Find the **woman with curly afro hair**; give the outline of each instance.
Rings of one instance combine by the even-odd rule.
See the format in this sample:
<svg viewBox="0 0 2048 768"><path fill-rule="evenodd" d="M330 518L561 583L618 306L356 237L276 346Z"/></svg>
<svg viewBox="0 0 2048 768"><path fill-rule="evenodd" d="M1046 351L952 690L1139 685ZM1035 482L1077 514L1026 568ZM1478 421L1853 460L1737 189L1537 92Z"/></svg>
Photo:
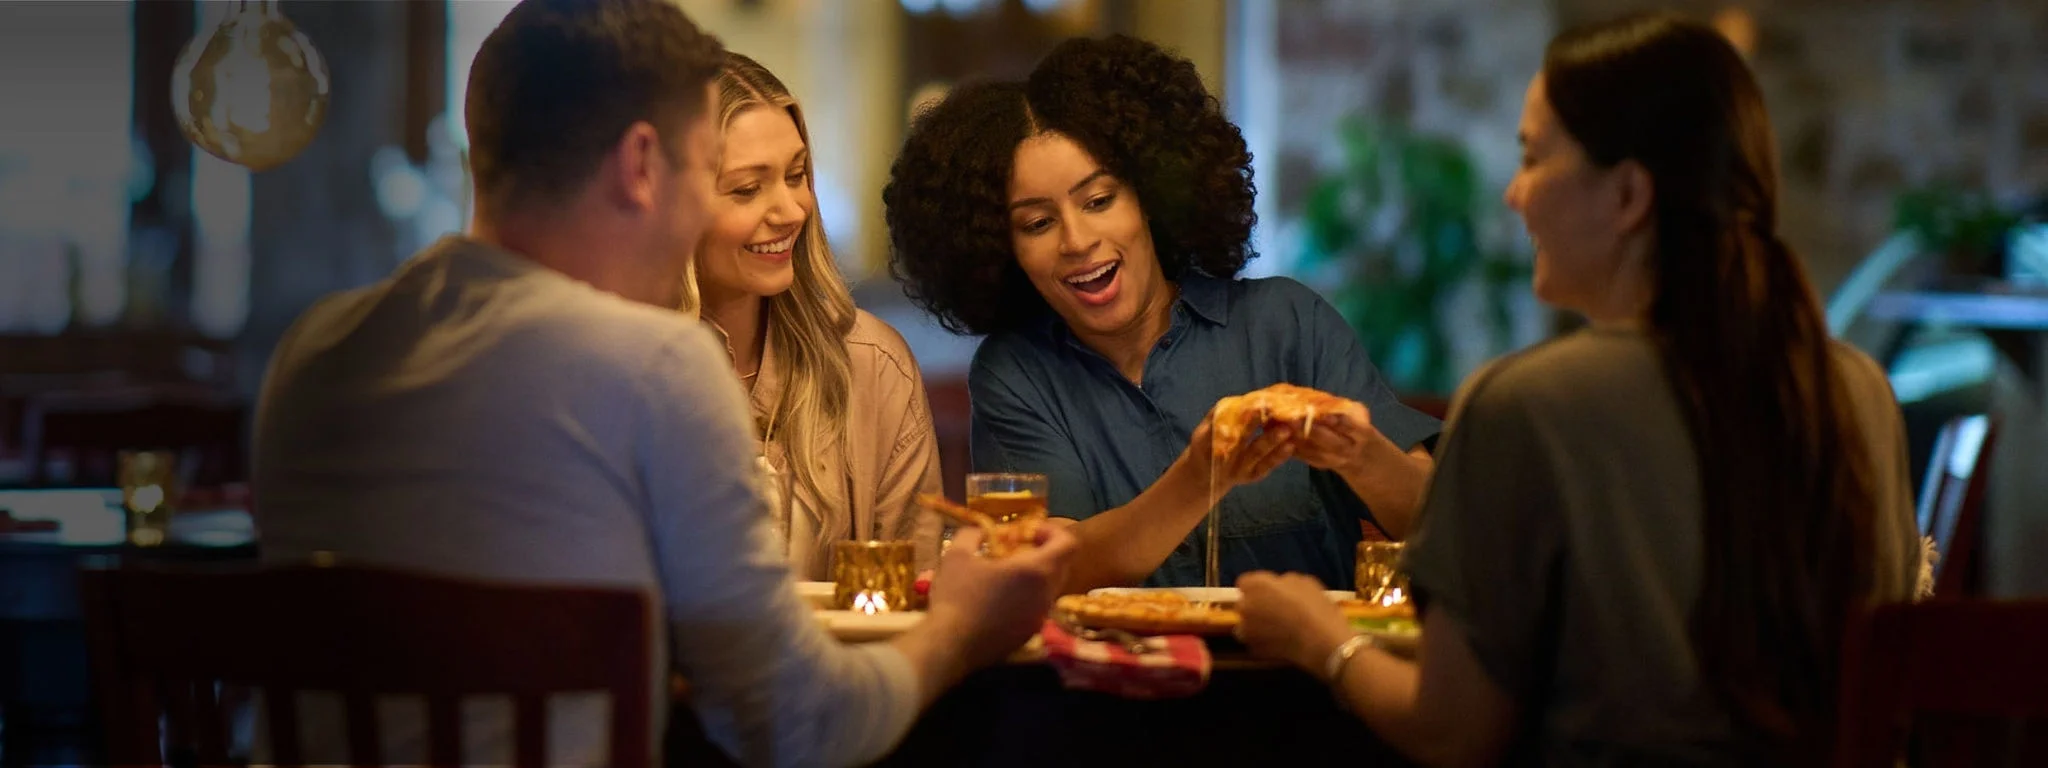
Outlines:
<svg viewBox="0 0 2048 768"><path fill-rule="evenodd" d="M1249 151L1189 62L1141 40L1115 36L1067 41L1044 59L1026 81L965 84L915 120L884 193L894 272L912 298L955 333L985 335L970 369L974 471L1036 472L1050 477L1050 516L1070 524L1084 544L1067 585L1070 591L1110 585L1197 586L1205 583L1205 515L1218 498L1220 584L1255 570L1303 571L1340 590L1353 584L1353 552L1367 520L1396 538L1406 533L1432 464L1426 448L1440 424L1399 402L1338 312L1305 286L1286 278L1240 279L1255 218ZM1209 412L1219 400L1278 383L1311 387L1364 405L1368 420L1325 415L1300 432L1278 424L1249 436L1226 460L1212 462Z"/></svg>

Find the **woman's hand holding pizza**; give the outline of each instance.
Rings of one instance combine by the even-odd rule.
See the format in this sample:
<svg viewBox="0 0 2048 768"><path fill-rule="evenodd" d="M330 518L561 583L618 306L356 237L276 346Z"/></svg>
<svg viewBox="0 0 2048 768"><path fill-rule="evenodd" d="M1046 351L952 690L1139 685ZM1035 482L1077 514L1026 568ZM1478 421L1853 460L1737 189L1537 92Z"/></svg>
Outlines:
<svg viewBox="0 0 2048 768"><path fill-rule="evenodd" d="M1214 452L1218 459L1236 459L1247 453L1259 453L1268 459L1278 454L1279 460L1270 462L1274 467L1288 458L1300 458L1311 467L1341 472L1363 461L1367 445L1379 435L1371 423L1369 410L1361 403L1317 390L1283 383L1220 401L1204 424L1212 428L1216 442ZM1196 443L1206 437L1198 427ZM1248 446L1264 448L1265 452L1250 450Z"/></svg>

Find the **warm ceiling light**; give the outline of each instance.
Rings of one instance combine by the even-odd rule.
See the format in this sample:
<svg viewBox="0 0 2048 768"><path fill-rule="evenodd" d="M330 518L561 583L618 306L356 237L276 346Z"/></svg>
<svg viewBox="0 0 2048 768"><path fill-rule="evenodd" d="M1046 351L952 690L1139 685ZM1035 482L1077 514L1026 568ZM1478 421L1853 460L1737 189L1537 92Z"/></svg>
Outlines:
<svg viewBox="0 0 2048 768"><path fill-rule="evenodd" d="M278 11L276 0L241 0L238 6L207 34L195 37L181 53L172 77L172 104L183 132L195 145L224 160L259 171L279 166L298 154L318 134L327 110L329 85L327 66L308 38Z"/></svg>

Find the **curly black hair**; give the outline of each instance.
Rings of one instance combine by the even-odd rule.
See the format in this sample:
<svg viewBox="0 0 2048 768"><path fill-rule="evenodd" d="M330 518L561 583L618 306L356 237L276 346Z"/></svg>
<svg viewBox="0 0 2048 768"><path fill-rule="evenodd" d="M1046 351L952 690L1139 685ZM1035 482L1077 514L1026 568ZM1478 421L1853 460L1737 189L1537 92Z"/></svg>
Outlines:
<svg viewBox="0 0 2048 768"><path fill-rule="evenodd" d="M984 335L1015 329L1050 310L1018 266L1011 246L1007 193L1016 147L1031 136L1054 131L1075 141L1109 172L1136 191L1166 277L1178 280L1190 270L1213 277L1233 277L1255 256L1248 242L1255 219L1251 156L1238 128L1227 120L1191 62L1143 40L1119 35L1066 40L1042 61L1025 82L980 82L963 85L915 119L882 195L891 242L891 270L913 300L955 334Z"/></svg>

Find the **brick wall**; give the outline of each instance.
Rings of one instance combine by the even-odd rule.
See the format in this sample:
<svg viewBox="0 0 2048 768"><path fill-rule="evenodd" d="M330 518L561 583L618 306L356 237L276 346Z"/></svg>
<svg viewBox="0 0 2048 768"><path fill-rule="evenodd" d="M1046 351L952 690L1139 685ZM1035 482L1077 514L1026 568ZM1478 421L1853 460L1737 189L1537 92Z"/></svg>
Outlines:
<svg viewBox="0 0 2048 768"><path fill-rule="evenodd" d="M1757 35L1751 60L1763 88L1780 147L1783 182L1781 218L1787 239L1806 256L1818 288L1826 292L1890 234L1893 197L1903 189L1929 183L1948 183L2004 195L2038 194L2048 187L2048 47L2048 4L2029 0L1797 0L1730 2L1627 0L1557 0L1557 19L1567 25L1644 9L1671 8L1704 16L1726 7L1741 8L1753 18Z"/></svg>
<svg viewBox="0 0 2048 768"><path fill-rule="evenodd" d="M1403 0L1276 0L1271 27L1275 118L1265 150L1275 158L1261 184L1279 218L1267 248L1284 263L1291 254L1288 228L1315 173L1337 161L1331 137L1336 120L1349 113L1409 119L1416 128L1462 138L1478 158L1489 187L1499 189L1512 174L1516 159L1513 136L1523 90L1551 34L1564 26L1646 9L1672 9L1706 18L1727 7L1742 8L1753 17L1757 43L1752 58L1774 120L1783 161L1783 219L1788 240L1804 254L1824 295L1889 234L1892 199L1904 187L1946 181L2012 196L2048 189L2048 45L2048 3L2013 0L1783 0L1779 2L1706 2L1702 0L1448 0L1426 3ZM1495 233L1518 238L1518 226Z"/></svg>
<svg viewBox="0 0 2048 768"><path fill-rule="evenodd" d="M1340 168L1344 158L1337 130L1347 116L1405 124L1414 131L1454 139L1471 151L1478 166L1482 202L1487 209L1479 234L1484 246L1527 254L1528 246L1519 221L1498 200L1518 164L1516 132L1523 95L1554 27L1548 5L1517 0L1279 0L1275 3L1246 5L1233 38L1243 62L1232 74L1233 115L1245 128L1259 162L1261 272L1291 273L1301 252L1300 211L1318 176ZM1450 321L1453 370L1459 377L1501 352L1483 323L1483 298L1475 291L1453 297L1442 313ZM1518 347L1537 341L1550 331L1547 315L1525 292L1513 295Z"/></svg>

